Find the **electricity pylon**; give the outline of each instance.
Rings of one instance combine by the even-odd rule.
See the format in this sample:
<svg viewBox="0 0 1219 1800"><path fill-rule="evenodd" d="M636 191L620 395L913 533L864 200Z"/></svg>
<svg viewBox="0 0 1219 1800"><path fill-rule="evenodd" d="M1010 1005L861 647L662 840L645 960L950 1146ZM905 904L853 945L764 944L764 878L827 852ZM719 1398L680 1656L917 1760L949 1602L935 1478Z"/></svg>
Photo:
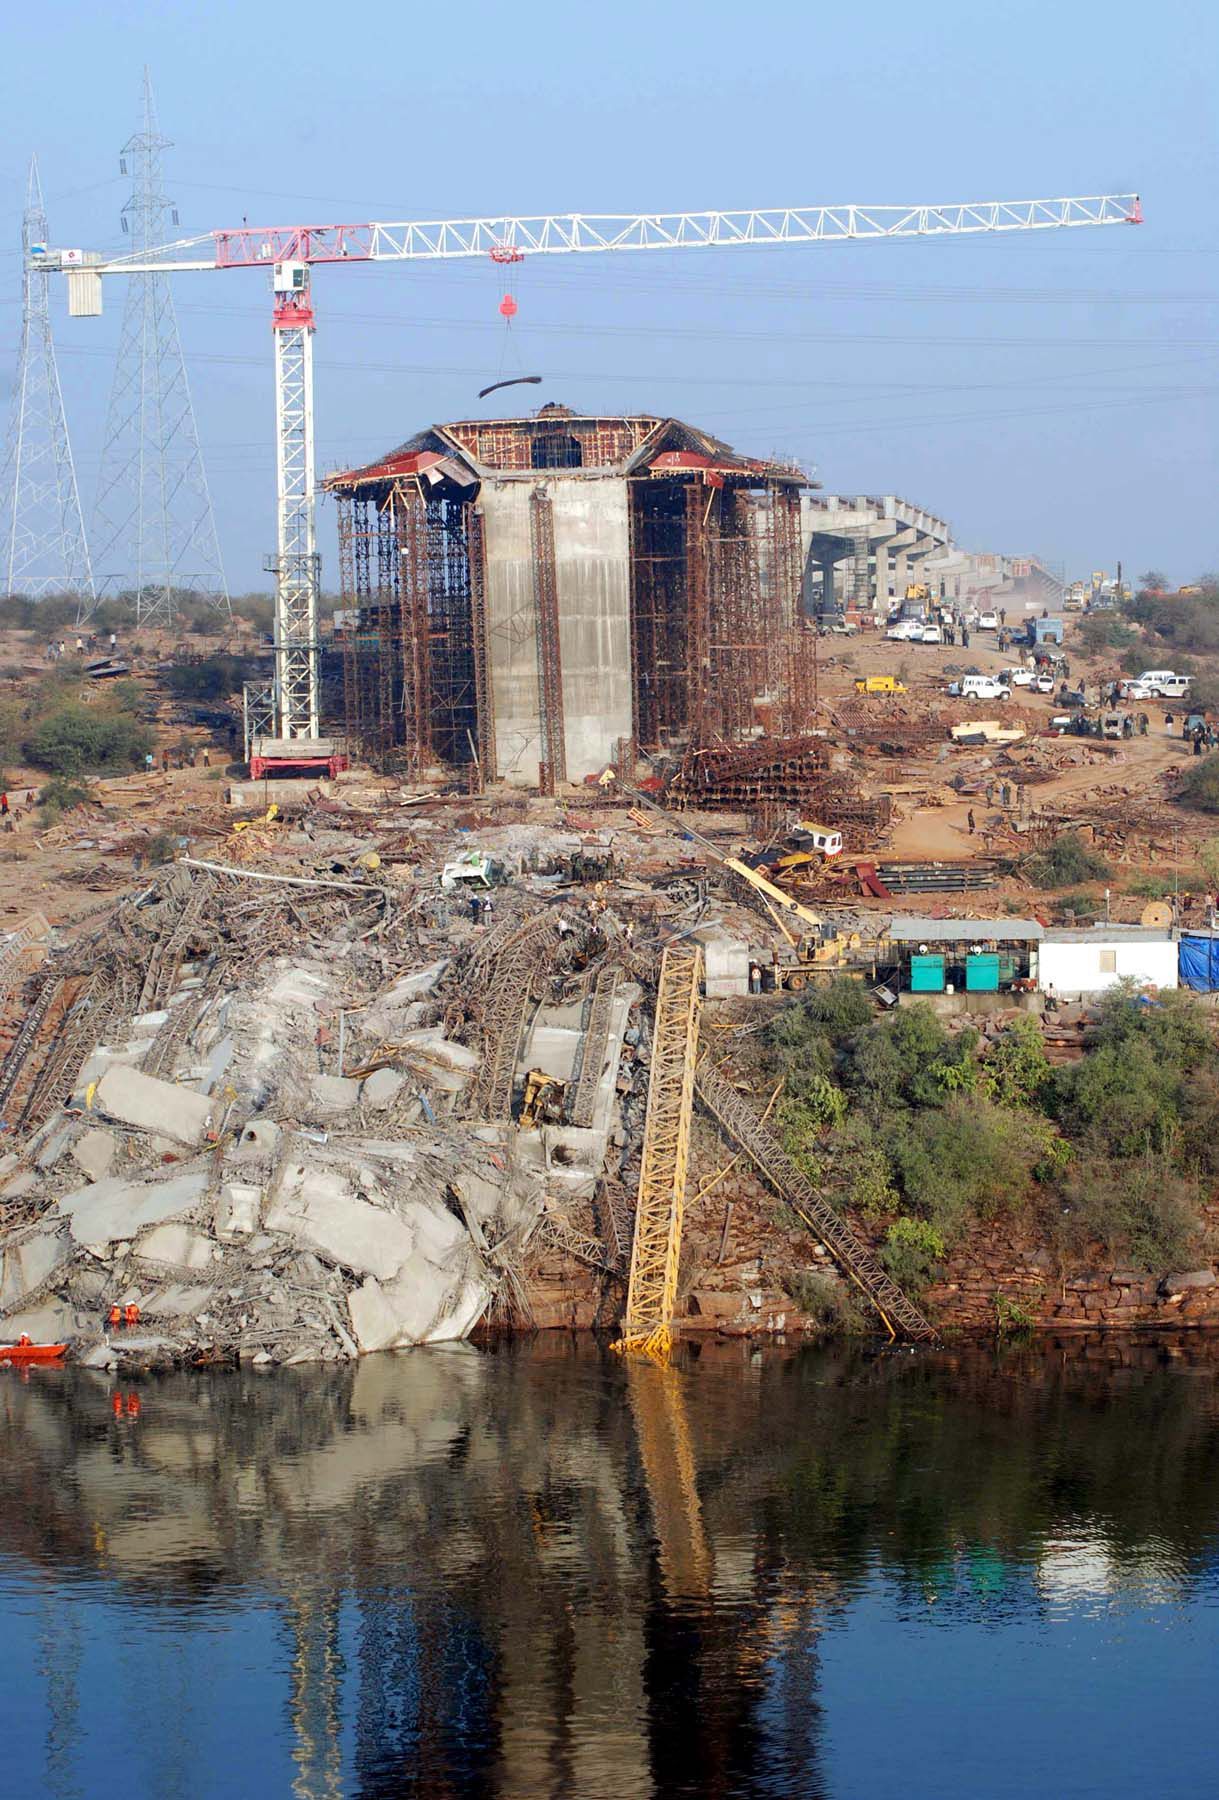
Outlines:
<svg viewBox="0 0 1219 1800"><path fill-rule="evenodd" d="M48 244L47 224L36 160L32 156L22 228L23 299L20 357L14 390L9 433L0 488L5 592L41 597L51 593L76 593L84 610L93 606L93 579L54 350L49 307L50 273L35 260Z"/></svg>
<svg viewBox="0 0 1219 1800"><path fill-rule="evenodd" d="M201 593L227 614L229 605L214 518L167 274L156 271L130 275L101 461L93 530L99 588L134 590L139 623L173 624L180 595L188 591ZM177 225L177 213L162 188L161 159L170 142L157 129L149 72L144 70L144 126L124 145L119 170L133 176L133 191L122 213L123 230L133 238L136 251L150 252L164 241L167 224Z"/></svg>

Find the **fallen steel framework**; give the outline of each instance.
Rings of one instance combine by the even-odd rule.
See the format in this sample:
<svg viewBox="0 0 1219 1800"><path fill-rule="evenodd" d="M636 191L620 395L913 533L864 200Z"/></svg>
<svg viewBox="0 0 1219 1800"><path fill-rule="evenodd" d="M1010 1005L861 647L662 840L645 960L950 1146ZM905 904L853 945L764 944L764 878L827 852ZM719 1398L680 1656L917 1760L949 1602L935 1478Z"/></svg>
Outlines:
<svg viewBox="0 0 1219 1800"><path fill-rule="evenodd" d="M671 1346L680 1254L700 1008L701 950L667 949L663 952L657 995L651 1071L624 1329L619 1348L665 1358Z"/></svg>

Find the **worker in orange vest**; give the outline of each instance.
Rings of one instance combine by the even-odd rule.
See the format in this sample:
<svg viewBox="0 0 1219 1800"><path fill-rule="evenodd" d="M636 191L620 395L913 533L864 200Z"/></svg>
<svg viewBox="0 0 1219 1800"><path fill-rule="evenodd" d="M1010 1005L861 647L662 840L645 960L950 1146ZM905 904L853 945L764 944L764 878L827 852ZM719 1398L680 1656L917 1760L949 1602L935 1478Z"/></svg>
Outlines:
<svg viewBox="0 0 1219 1800"><path fill-rule="evenodd" d="M121 1326L123 1322L122 1310L117 1303L111 1306L108 1313L107 1322L111 1328L117 1328Z"/></svg>
<svg viewBox="0 0 1219 1800"><path fill-rule="evenodd" d="M125 1308L123 1317L125 1326L129 1328L133 1327L138 1323L140 1315L138 1306L133 1303L129 1303Z"/></svg>

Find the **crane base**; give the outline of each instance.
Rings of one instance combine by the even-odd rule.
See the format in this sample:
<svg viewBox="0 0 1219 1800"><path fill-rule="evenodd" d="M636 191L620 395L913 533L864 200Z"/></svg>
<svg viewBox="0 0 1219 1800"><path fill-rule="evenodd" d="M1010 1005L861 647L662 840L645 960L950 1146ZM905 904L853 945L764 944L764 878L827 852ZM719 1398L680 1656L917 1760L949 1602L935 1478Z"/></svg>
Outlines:
<svg viewBox="0 0 1219 1800"><path fill-rule="evenodd" d="M254 780L309 776L332 778L349 766L346 750L339 741L327 738L298 738L286 739L259 737L252 743L249 761L250 778Z"/></svg>

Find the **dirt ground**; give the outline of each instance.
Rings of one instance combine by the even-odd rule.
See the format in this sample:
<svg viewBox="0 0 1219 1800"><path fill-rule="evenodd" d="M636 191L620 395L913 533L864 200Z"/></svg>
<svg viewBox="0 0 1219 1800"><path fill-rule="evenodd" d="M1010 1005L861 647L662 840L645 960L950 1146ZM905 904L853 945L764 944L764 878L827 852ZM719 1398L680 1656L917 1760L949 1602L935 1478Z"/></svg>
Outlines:
<svg viewBox="0 0 1219 1800"><path fill-rule="evenodd" d="M168 659L258 648L257 633L243 625L210 635L145 631L120 637L118 653L128 658L158 720L154 726L158 771L96 784L105 812L78 812L49 826L25 800L47 778L39 770L8 768L12 829L0 833L0 925L11 925L35 910L61 926L87 915L143 871L140 839L162 832L189 839L196 853L223 842L235 819L226 803L229 746L226 737L171 721L172 704L155 671ZM955 858L988 852L987 807L981 798L958 796L947 786L953 773L980 753L936 745L911 747L908 769L876 756L852 756L851 764L871 792L890 786L898 802L893 830L876 852L890 859ZM898 674L908 689L904 706L943 702L948 681L964 668L990 673L1012 664L1021 653L997 650L993 634L973 634L969 648L895 643L868 631L855 638L822 640L819 671L820 698L828 708L853 696L856 677L876 673ZM1093 751L1097 759L1066 767L1030 791L1039 807L1068 805L1086 819L1089 794L1128 792L1132 801L1164 802L1164 776L1189 764L1190 748L1165 732L1163 707L1153 711L1151 735ZM42 634L0 630L0 700L23 697L48 671ZM1196 843L1214 834L1206 818L1177 809L1171 843L1148 844L1144 868L1191 867ZM1070 621L1066 646L1073 684L1085 681L1090 689L1117 674L1115 662L1084 657ZM162 747L176 751L185 737L200 757L206 744L213 766L160 769ZM1047 721L1058 709L1055 698L1018 691L1019 712ZM1019 883L993 896L1032 904L1028 885ZM1002 716L1002 706L982 706L960 716ZM1140 851L1133 852L1114 879L1136 872ZM860 902L853 893L850 904L892 911L892 903ZM88 700L98 691L82 674L79 693ZM1034 738L1037 744L1072 745L1078 740ZM879 712L890 702L873 696L863 703ZM73 648L76 633L66 628L58 634Z"/></svg>

